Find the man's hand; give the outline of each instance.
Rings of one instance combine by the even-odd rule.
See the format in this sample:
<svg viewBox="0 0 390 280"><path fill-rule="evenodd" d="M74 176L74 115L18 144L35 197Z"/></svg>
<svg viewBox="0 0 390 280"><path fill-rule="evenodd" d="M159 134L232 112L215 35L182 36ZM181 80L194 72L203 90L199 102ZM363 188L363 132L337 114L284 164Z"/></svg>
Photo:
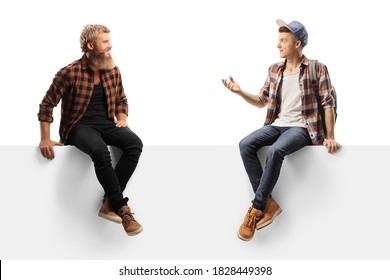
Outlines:
<svg viewBox="0 0 390 280"><path fill-rule="evenodd" d="M325 139L323 143L323 144L326 148L327 146L328 152L332 154L338 151L341 146L340 144L333 139Z"/></svg>
<svg viewBox="0 0 390 280"><path fill-rule="evenodd" d="M237 94L241 93L242 91L239 85L235 82L231 76L229 77L229 81L226 79L222 79L222 82L226 88L227 88L231 91Z"/></svg>
<svg viewBox="0 0 390 280"><path fill-rule="evenodd" d="M63 144L58 142L53 141L49 139L47 140L41 140L39 146L42 156L50 160L54 159L55 155L53 146L63 146Z"/></svg>
<svg viewBox="0 0 390 280"><path fill-rule="evenodd" d="M239 96L241 96L244 100L250 104L259 108L263 108L266 104L262 102L258 95L255 95L247 92L241 89L239 85L235 82L231 76L230 75L229 80L229 81L226 79L222 79L222 82L225 87L234 93L235 93Z"/></svg>
<svg viewBox="0 0 390 280"><path fill-rule="evenodd" d="M114 120L114 124L115 122L116 127L128 127L127 120L127 115L123 113L119 113L116 115L116 119Z"/></svg>
<svg viewBox="0 0 390 280"><path fill-rule="evenodd" d="M116 127L128 127L128 125L126 121L127 120L115 120L115 123Z"/></svg>

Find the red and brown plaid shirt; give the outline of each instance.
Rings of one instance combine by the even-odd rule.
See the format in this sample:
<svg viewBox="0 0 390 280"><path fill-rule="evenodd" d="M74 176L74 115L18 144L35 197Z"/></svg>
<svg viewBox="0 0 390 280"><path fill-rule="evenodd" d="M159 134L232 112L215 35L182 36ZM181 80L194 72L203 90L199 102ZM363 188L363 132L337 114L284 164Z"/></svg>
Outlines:
<svg viewBox="0 0 390 280"><path fill-rule="evenodd" d="M302 63L301 70L299 76L299 85L301 90L302 106L302 115L306 123L309 134L313 144L316 145L321 145L325 137L321 117L318 111L318 103L315 94L314 88L310 80L308 63L308 59L305 57ZM273 123L278 115L280 108L280 97L279 88L281 84L285 62L281 62L271 65L268 71L268 76L264 85L258 95L262 102L268 105L266 117L264 125L268 125ZM318 81L318 91L323 109L332 108L336 105L334 99L331 94L332 86L329 74L326 66L323 64L317 61L316 66Z"/></svg>
<svg viewBox="0 0 390 280"><path fill-rule="evenodd" d="M61 110L61 118L59 131L61 143L66 143L69 133L73 126L81 119L87 108L92 95L94 86L93 71L89 68L86 56L84 54L82 58L63 68L56 74L51 85L39 106L38 120L44 122L53 122L53 109L62 99ZM114 117L119 113L128 114L128 106L127 99L125 95L122 83L121 75L118 66L111 70L101 70L101 80L107 99L108 118L114 121Z"/></svg>

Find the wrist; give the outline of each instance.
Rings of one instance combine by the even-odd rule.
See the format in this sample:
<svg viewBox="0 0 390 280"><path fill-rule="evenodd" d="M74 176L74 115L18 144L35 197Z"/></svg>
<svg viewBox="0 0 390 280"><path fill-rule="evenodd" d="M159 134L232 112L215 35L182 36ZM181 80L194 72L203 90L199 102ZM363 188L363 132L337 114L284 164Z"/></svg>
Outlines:
<svg viewBox="0 0 390 280"><path fill-rule="evenodd" d="M40 139L41 142L48 141L50 141L50 137L46 136L42 136Z"/></svg>
<svg viewBox="0 0 390 280"><path fill-rule="evenodd" d="M127 115L123 113L120 113L116 115L116 119L119 121L126 121L127 119Z"/></svg>

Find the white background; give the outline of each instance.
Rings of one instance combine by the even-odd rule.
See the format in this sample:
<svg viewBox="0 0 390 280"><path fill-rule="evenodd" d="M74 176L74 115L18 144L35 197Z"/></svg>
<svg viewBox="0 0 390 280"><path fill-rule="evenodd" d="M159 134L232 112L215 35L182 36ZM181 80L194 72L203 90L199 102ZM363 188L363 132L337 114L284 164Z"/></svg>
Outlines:
<svg viewBox="0 0 390 280"><path fill-rule="evenodd" d="M256 93L264 83L269 65L280 60L276 46L278 33L275 21L278 17L287 22L298 20L305 24L309 33L309 42L304 52L310 58L318 59L327 65L334 85L338 91L339 113L336 131L337 138L344 145L388 145L387 133L384 128L388 121L387 115L389 100L387 89L388 58L388 12L386 1L377 0L365 1L346 1L280 0L276 1L234 0L199 0L183 1L175 0L113 1L91 0L43 1L14 0L0 2L1 43L0 92L2 100L0 114L2 131L0 139L0 145L37 145L39 141L38 105L57 71L64 66L81 57L78 38L82 27L89 23L100 23L110 28L113 47L112 53L121 70L130 106L130 125L142 139L145 145L236 145L240 139L263 123L265 111L250 106L222 86L221 79L232 75L245 90ZM58 140L59 108L56 108L52 134L53 140ZM112 263L109 268L117 269Z"/></svg>
<svg viewBox="0 0 390 280"><path fill-rule="evenodd" d="M1 62L0 74L2 107L0 114L2 128L1 145L36 145L39 141L39 124L36 116L39 104L57 71L82 56L79 46L79 34L85 24L100 23L110 28L113 47L112 54L121 70L130 106L129 124L143 140L145 145L236 145L241 138L262 125L266 112L249 105L222 86L221 79L232 75L245 90L256 94L264 83L269 65L280 60L276 46L278 34L275 21L278 17L287 22L298 19L306 26L309 33L309 43L303 52L310 58L318 59L328 66L332 81L338 92L339 116L337 123L336 136L343 145L380 145L389 143L383 126L388 122L387 114L389 101L386 79L389 65L387 38L388 18L385 1L374 0L368 1L263 1L245 0L181 1L177 0L113 1L90 0L46 1L15 0L0 2L1 42L0 46ZM58 140L59 106L55 111L55 121L52 127L52 140Z"/></svg>

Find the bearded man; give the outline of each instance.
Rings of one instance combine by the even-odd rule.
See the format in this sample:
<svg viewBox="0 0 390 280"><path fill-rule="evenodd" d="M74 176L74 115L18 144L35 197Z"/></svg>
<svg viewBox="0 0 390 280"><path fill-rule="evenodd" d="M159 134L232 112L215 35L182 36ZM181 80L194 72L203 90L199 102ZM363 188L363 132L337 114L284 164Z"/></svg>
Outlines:
<svg viewBox="0 0 390 280"><path fill-rule="evenodd" d="M128 111L128 102L123 88L120 70L115 64L110 53L112 47L109 35L110 31L107 27L100 25L86 25L80 34L80 44L83 54L82 58L59 70L39 106L38 120L40 121L41 140L39 145L41 153L44 157L51 160L55 157L53 146L72 145L90 156L93 162L97 178L104 190L103 204L97 215L111 221L122 224L129 237L140 233L144 228L136 221L127 203L129 198L123 196L123 192L136 167L143 148L142 140L128 127L127 121ZM60 143L50 140L50 125L53 121L53 109L61 100ZM107 145L119 147L123 152L115 167L112 166L111 156Z"/></svg>

